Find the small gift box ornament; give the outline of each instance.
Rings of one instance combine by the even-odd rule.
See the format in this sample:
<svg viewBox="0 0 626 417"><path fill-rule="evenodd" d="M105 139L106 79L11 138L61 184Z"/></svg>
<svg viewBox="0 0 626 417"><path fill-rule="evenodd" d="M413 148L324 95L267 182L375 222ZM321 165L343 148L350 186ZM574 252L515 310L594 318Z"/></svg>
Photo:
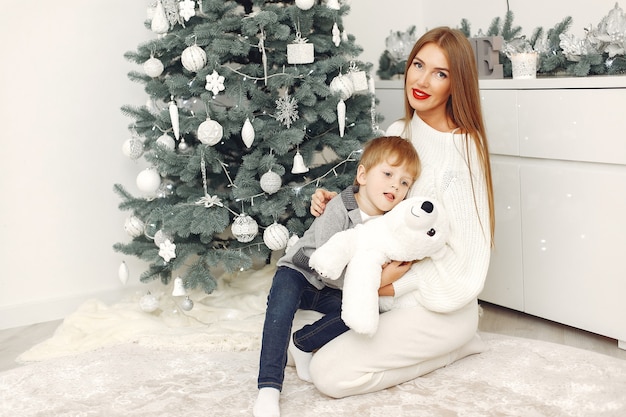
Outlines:
<svg viewBox="0 0 626 417"><path fill-rule="evenodd" d="M359 69L355 64L351 64L350 69L347 75L349 76L352 82L353 88L355 93L359 93L363 92L368 91L369 85L367 77L366 72Z"/></svg>
<svg viewBox="0 0 626 417"><path fill-rule="evenodd" d="M307 43L307 38L302 38L300 32L296 32L296 37L293 43L287 45L287 60L289 64L309 64L314 62L314 45L311 43Z"/></svg>

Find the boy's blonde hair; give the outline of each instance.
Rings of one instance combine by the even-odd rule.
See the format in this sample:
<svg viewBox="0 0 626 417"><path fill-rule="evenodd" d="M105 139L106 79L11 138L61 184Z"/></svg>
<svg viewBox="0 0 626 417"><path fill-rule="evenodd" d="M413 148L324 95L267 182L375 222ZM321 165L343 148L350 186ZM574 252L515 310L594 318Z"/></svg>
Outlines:
<svg viewBox="0 0 626 417"><path fill-rule="evenodd" d="M365 145L358 165L363 165L366 171L379 164L385 162L393 166L404 166L413 179L413 183L417 179L421 171L421 164L417 152L411 142L398 136L382 136L368 141ZM356 178L353 185L358 185Z"/></svg>

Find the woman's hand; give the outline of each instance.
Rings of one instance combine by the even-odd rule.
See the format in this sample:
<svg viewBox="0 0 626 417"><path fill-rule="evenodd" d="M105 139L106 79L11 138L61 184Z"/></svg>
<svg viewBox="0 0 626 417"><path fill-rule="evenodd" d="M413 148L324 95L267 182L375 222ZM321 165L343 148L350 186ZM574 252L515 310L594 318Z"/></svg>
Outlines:
<svg viewBox="0 0 626 417"><path fill-rule="evenodd" d="M392 284L400 278L410 269L412 262L390 261L382 266L381 281L380 287L378 292L379 296L395 296L395 291Z"/></svg>
<svg viewBox="0 0 626 417"><path fill-rule="evenodd" d="M326 190L322 188L318 188L315 192L311 197L311 204L310 211L313 216L318 217L324 212L326 205L331 199L337 195L337 193Z"/></svg>

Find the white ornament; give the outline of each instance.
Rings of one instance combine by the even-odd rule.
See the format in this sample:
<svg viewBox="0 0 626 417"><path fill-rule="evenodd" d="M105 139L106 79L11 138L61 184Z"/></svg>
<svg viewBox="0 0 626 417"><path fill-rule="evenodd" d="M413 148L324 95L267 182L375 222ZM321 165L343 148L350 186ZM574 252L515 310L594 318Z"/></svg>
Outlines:
<svg viewBox="0 0 626 417"><path fill-rule="evenodd" d="M175 149L175 140L171 136L166 133L165 133L159 137L156 141L157 144L166 148L172 151Z"/></svg>
<svg viewBox="0 0 626 417"><path fill-rule="evenodd" d="M207 119L199 125L197 133L198 140L202 143L207 145L212 146L220 142L223 136L223 126L216 121L212 120L207 116Z"/></svg>
<svg viewBox="0 0 626 417"><path fill-rule="evenodd" d="M345 129L346 113L346 106L344 101L340 100L337 105L337 113L339 128L340 137L344 136Z"/></svg>
<svg viewBox="0 0 626 417"><path fill-rule="evenodd" d="M156 33L161 35L166 33L169 29L169 23L161 0L158 0L151 23L151 30Z"/></svg>
<svg viewBox="0 0 626 417"><path fill-rule="evenodd" d="M300 33L296 32L296 37L293 43L287 45L287 60L289 64L308 64L314 62L314 45L311 43L307 43L307 38L302 38Z"/></svg>
<svg viewBox="0 0 626 417"><path fill-rule="evenodd" d="M339 0L327 0L327 2L326 4L329 9L338 10L340 10L340 7Z"/></svg>
<svg viewBox="0 0 626 417"><path fill-rule="evenodd" d="M191 300L189 296L187 296L181 303L181 308L186 311L190 311L193 307L194 306L194 302Z"/></svg>
<svg viewBox="0 0 626 417"><path fill-rule="evenodd" d="M181 60L183 67L192 72L197 72L205 66L207 62L207 56L205 51L200 47L194 44L184 49L181 56Z"/></svg>
<svg viewBox="0 0 626 417"><path fill-rule="evenodd" d="M145 225L137 216L131 215L125 220L124 229L132 238L137 237L144 234Z"/></svg>
<svg viewBox="0 0 626 417"><path fill-rule="evenodd" d="M331 81L330 86L330 92L339 94L340 98L344 100L348 99L352 95L354 91L354 86L352 82L351 78L345 75L340 74Z"/></svg>
<svg viewBox="0 0 626 417"><path fill-rule="evenodd" d="M273 251L280 250L286 247L289 237L289 233L288 229L284 226L278 223L274 223L265 229L263 235L263 239L266 246Z"/></svg>
<svg viewBox="0 0 626 417"><path fill-rule="evenodd" d="M333 42L337 48L340 45L341 41L341 33L336 22L333 24L332 33L332 38Z"/></svg>
<svg viewBox="0 0 626 417"><path fill-rule="evenodd" d="M214 69L213 72L206 76L206 84L205 89L212 92L214 96L225 89L224 82L226 77L219 75Z"/></svg>
<svg viewBox="0 0 626 417"><path fill-rule="evenodd" d="M139 301L139 305L142 311L149 313L156 311L159 307L159 303L158 298L149 292L143 296Z"/></svg>
<svg viewBox="0 0 626 417"><path fill-rule="evenodd" d="M191 17L195 16L195 1L191 0L184 0L179 3L179 12L180 16L184 18L185 21L188 21Z"/></svg>
<svg viewBox="0 0 626 417"><path fill-rule="evenodd" d="M290 128L292 123L299 118L298 110L298 104L296 99L290 96L286 90L284 96L275 101L277 108L276 119L283 124L288 128Z"/></svg>
<svg viewBox="0 0 626 417"><path fill-rule="evenodd" d="M369 90L369 83L365 71L360 70L355 65L351 65L350 70L347 75L350 79L352 83L355 94L356 93L367 91Z"/></svg>
<svg viewBox="0 0 626 417"><path fill-rule="evenodd" d="M124 260L122 261L119 267L118 272L118 276L120 280L124 285L127 283L129 275L129 271L127 265Z"/></svg>
<svg viewBox="0 0 626 417"><path fill-rule="evenodd" d="M258 233L258 225L256 221L251 217L243 213L236 217L231 227L232 234L239 242L246 243L251 241L255 238Z"/></svg>
<svg viewBox="0 0 626 417"><path fill-rule="evenodd" d="M167 239L159 245L159 250L158 254L163 258L165 262L169 262L172 259L176 257L175 248L176 250L176 245L168 239Z"/></svg>
<svg viewBox="0 0 626 417"><path fill-rule="evenodd" d="M282 180L280 176L276 173L270 170L261 176L260 183L261 188L268 194L273 194L277 192L280 188L282 184Z"/></svg>
<svg viewBox="0 0 626 417"><path fill-rule="evenodd" d="M152 56L148 60L143 63L143 68L145 73L149 76L155 78L161 75L164 69L163 63L158 59Z"/></svg>
<svg viewBox="0 0 626 417"><path fill-rule="evenodd" d="M315 4L315 0L295 0L295 2L296 6L302 10L309 10Z"/></svg>
<svg viewBox="0 0 626 417"><path fill-rule="evenodd" d="M146 168L139 173L136 179L136 184L139 190L148 195L153 195L158 189L161 183L161 178L158 172L153 168Z"/></svg>
<svg viewBox="0 0 626 417"><path fill-rule="evenodd" d="M186 153L193 149L190 147L184 139L184 138L181 137L180 144L179 142L178 148L182 153Z"/></svg>
<svg viewBox="0 0 626 417"><path fill-rule="evenodd" d="M253 126L250 121L247 117L242 128L241 135L243 141L247 148L250 148L254 141L255 136L255 132Z"/></svg>
<svg viewBox="0 0 626 417"><path fill-rule="evenodd" d="M123 154L131 159L136 160L142 156L144 150L144 146L142 141L135 137L133 137L128 139L124 142L122 146L122 150Z"/></svg>
<svg viewBox="0 0 626 417"><path fill-rule="evenodd" d="M305 173L309 171L308 167L305 164L302 156L298 150L295 155L294 158L293 164L292 168L291 173L296 174L300 174Z"/></svg>
<svg viewBox="0 0 626 417"><path fill-rule="evenodd" d="M182 278L178 277L176 277L174 281L174 287L172 292L172 296L186 296L187 294Z"/></svg>
<svg viewBox="0 0 626 417"><path fill-rule="evenodd" d="M169 111L172 127L174 133L175 139L179 139L180 137L179 122L179 115L178 108L174 100L172 99L169 103Z"/></svg>

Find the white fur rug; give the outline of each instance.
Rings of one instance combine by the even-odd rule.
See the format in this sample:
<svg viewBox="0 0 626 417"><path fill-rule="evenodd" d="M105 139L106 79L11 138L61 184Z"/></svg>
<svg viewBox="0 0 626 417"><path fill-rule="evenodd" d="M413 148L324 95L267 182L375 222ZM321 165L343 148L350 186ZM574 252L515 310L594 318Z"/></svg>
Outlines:
<svg viewBox="0 0 626 417"><path fill-rule="evenodd" d="M258 353L266 296L274 269L270 267L226 278L212 295L191 294L196 306L188 313L179 308L180 301L168 295L172 289L160 290L160 309L152 313L144 313L137 304L142 292L110 307L93 299L66 318L53 337L21 355L19 360L27 364L0 374L0 416L65 416L69 417L164 416L251 416L251 408L256 395ZM284 417L333 416L411 417L460 416L468 417L513 416L533 417L546 416L626 416L626 361L562 345L483 333L488 350L414 380L381 392L337 400L323 396L312 385L298 380L294 368L288 367L281 405Z"/></svg>
<svg viewBox="0 0 626 417"><path fill-rule="evenodd" d="M544 416L626 416L626 361L560 345L483 333L488 351L471 356L417 379L380 392L337 400L323 396L310 384L299 381L293 367L288 367L281 403L284 417L357 416L385 417L458 416L472 417L505 416L535 417ZM192 352L167 348L158 349L132 344L122 344L85 353L26 365L0 374L0 416L96 416L101 417L134 416L217 416L221 417L252 416L251 408L256 395L256 380L258 351L226 352Z"/></svg>

